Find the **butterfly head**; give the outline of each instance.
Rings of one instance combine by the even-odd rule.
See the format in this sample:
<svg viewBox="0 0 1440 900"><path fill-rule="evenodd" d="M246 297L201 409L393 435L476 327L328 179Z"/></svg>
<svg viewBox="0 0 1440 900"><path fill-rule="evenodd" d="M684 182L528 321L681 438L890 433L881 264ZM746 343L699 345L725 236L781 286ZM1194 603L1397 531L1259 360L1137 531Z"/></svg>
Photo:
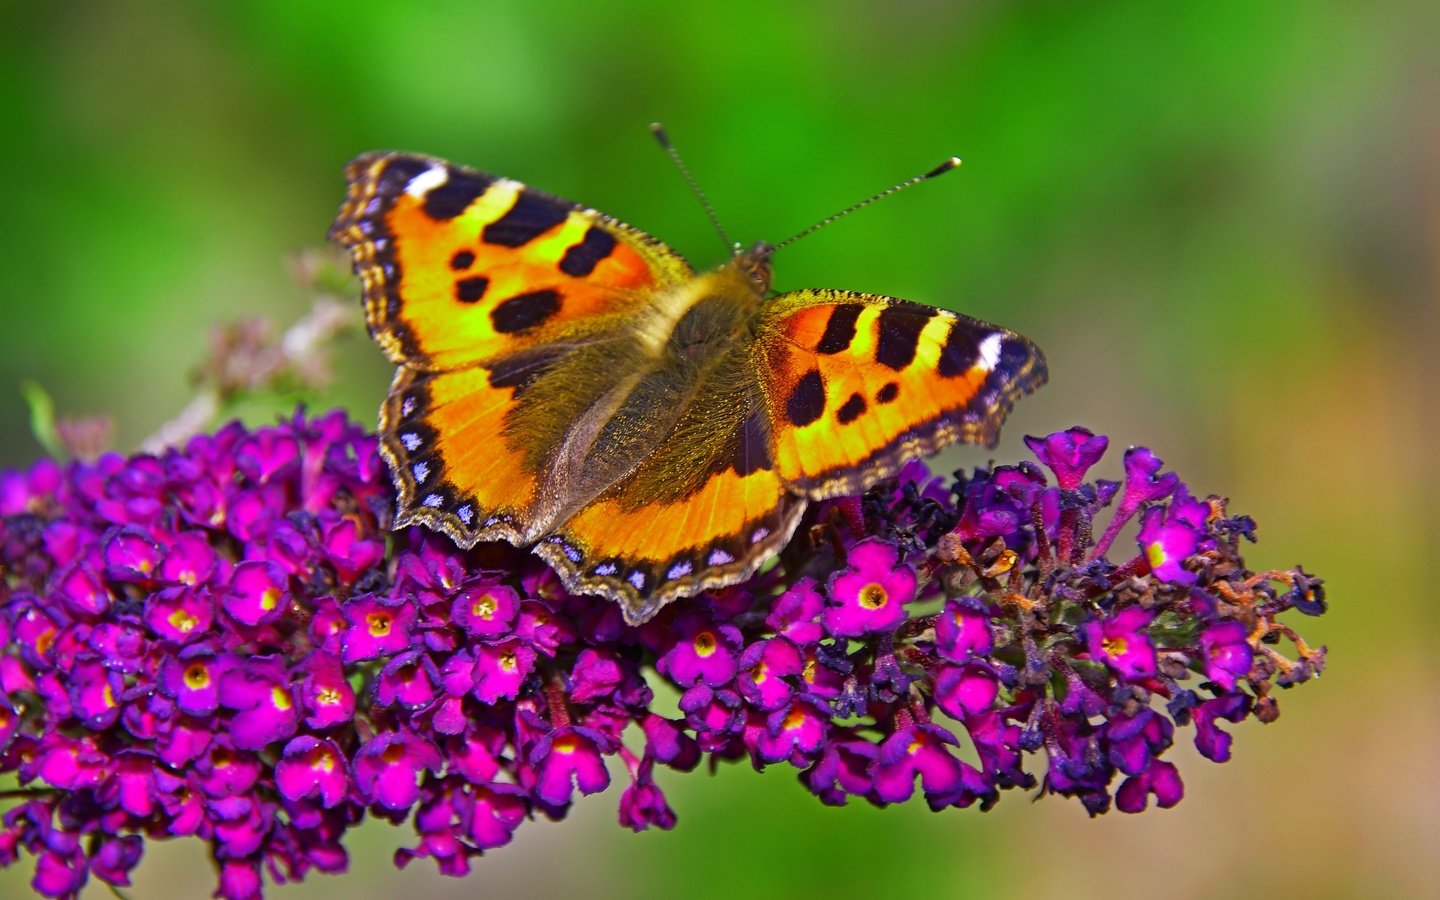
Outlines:
<svg viewBox="0 0 1440 900"><path fill-rule="evenodd" d="M761 295L767 294L771 286L773 274L771 259L776 247L763 241L758 242L749 249L738 254L734 264L752 283Z"/></svg>

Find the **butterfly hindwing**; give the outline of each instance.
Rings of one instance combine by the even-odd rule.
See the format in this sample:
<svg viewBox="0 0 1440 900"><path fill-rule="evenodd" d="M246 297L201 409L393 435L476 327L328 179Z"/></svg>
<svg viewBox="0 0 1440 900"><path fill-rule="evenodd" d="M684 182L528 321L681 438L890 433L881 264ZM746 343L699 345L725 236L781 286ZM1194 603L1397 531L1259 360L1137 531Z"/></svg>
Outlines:
<svg viewBox="0 0 1440 900"><path fill-rule="evenodd" d="M553 340L570 326L623 315L654 289L682 282L694 275L682 257L652 238L595 211L534 190L519 183L423 156L378 152L359 157L348 166L349 193L330 233L350 249L364 286L366 316L371 333L395 363L428 370L449 370Z"/></svg>
<svg viewBox="0 0 1440 900"><path fill-rule="evenodd" d="M912 459L958 441L989 445L995 441L1001 423L1016 399L1045 382L1045 360L1034 344L1018 334L981 321L908 301L851 292L812 290L776 296L764 310L754 351L768 403L779 475L793 489L812 499L859 493Z"/></svg>
<svg viewBox="0 0 1440 900"><path fill-rule="evenodd" d="M790 539L808 503L787 490L775 471L762 400L753 395L724 407L703 401L693 406L695 420L707 411L712 419L704 437L689 434L683 417L672 438L644 461L631 478L612 492L591 503L534 548L536 552L552 564L572 591L607 595L619 603L628 623L641 624L672 599L745 580ZM710 385L724 392L728 384Z"/></svg>
<svg viewBox="0 0 1440 900"><path fill-rule="evenodd" d="M426 372L400 367L381 413L381 449L391 468L398 494L397 527L419 522L446 533L460 545L466 548L481 540L520 541L537 488L537 475L527 466L524 453L508 445L503 436L506 418L527 374L478 366L447 372Z"/></svg>

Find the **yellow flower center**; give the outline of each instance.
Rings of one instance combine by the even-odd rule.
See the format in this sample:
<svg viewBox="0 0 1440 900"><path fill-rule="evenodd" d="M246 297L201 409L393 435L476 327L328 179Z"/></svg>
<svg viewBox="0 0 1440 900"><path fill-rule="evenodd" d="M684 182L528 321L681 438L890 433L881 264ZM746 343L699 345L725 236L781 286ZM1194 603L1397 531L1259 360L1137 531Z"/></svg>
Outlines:
<svg viewBox="0 0 1440 900"><path fill-rule="evenodd" d="M341 697L339 691L334 688L324 688L316 693L316 700L317 704L328 706L331 705L339 705Z"/></svg>
<svg viewBox="0 0 1440 900"><path fill-rule="evenodd" d="M278 605L281 593L277 588L272 586L263 592L260 599L260 605L263 610L268 611L274 610Z"/></svg>
<svg viewBox="0 0 1440 900"><path fill-rule="evenodd" d="M715 652L717 648L717 640L715 634L709 630L705 630L696 635L693 641L693 646L698 656L702 657L707 657Z"/></svg>
<svg viewBox="0 0 1440 900"><path fill-rule="evenodd" d="M859 598L860 605L867 609L876 610L885 606L888 600L888 595L883 586L877 583L869 583L860 591Z"/></svg>
<svg viewBox="0 0 1440 900"><path fill-rule="evenodd" d="M192 664L186 668L183 677L185 685L192 690L198 690L208 687L210 683L210 674L207 666L203 663L198 662Z"/></svg>
<svg viewBox="0 0 1440 900"><path fill-rule="evenodd" d="M377 611L368 614L366 618L371 636L376 637L384 637L389 635L391 630L392 618L389 612Z"/></svg>
<svg viewBox="0 0 1440 900"><path fill-rule="evenodd" d="M1146 555L1149 563L1152 569L1157 568L1165 564L1168 560L1163 544L1159 541L1155 541L1146 546Z"/></svg>
<svg viewBox="0 0 1440 900"><path fill-rule="evenodd" d="M756 684L761 684L768 679L768 667L762 659L756 666L751 676L752 681Z"/></svg>
<svg viewBox="0 0 1440 900"><path fill-rule="evenodd" d="M491 594L486 593L477 600L472 608L472 613L476 616L484 619L488 621L494 616L497 608L497 603Z"/></svg>
<svg viewBox="0 0 1440 900"><path fill-rule="evenodd" d="M1108 656L1117 657L1122 655L1127 651L1128 643L1124 637L1105 637L1101 643L1102 649Z"/></svg>
<svg viewBox="0 0 1440 900"><path fill-rule="evenodd" d="M168 616L168 621L175 629L181 633L187 633L193 630L197 626L199 622L198 618L187 611L183 609L177 609Z"/></svg>
<svg viewBox="0 0 1440 900"><path fill-rule="evenodd" d="M516 655L513 651L504 651L499 658L499 665L505 672L514 672L518 666Z"/></svg>
<svg viewBox="0 0 1440 900"><path fill-rule="evenodd" d="M280 686L274 686L271 693L273 707L278 710L285 711L292 708L293 702L287 690Z"/></svg>

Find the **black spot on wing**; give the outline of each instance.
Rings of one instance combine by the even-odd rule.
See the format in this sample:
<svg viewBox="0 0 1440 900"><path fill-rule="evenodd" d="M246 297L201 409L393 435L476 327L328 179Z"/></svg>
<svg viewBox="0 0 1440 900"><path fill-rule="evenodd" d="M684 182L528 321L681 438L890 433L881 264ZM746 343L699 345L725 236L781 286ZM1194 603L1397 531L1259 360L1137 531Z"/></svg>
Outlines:
<svg viewBox="0 0 1440 900"><path fill-rule="evenodd" d="M787 400L786 407L787 418L795 427L804 427L816 421L823 415L825 404L824 384L818 369L811 369L798 381Z"/></svg>
<svg viewBox="0 0 1440 900"><path fill-rule="evenodd" d="M450 260L450 266L453 271L461 271L467 269L473 265L476 259L475 254L468 250L462 250L455 253Z"/></svg>
<svg viewBox="0 0 1440 900"><path fill-rule="evenodd" d="M1004 371L1008 374L1012 374L1024 368L1037 353L1022 340L1005 340L1002 344L997 368ZM1043 359L1038 366L1043 372Z"/></svg>
<svg viewBox="0 0 1440 900"><path fill-rule="evenodd" d="M856 334L856 324L863 307L858 304L847 304L833 307L824 331L816 347L816 352L829 355L841 352L850 346Z"/></svg>
<svg viewBox="0 0 1440 900"><path fill-rule="evenodd" d="M858 393L852 393L845 403L837 411L837 419L842 424L848 424L859 418L867 408L866 400Z"/></svg>
<svg viewBox="0 0 1440 900"><path fill-rule="evenodd" d="M460 171L452 168L447 171L447 181L427 192L423 205L424 212L431 218L437 221L447 221L460 215L491 186L493 179L471 172Z"/></svg>
<svg viewBox="0 0 1440 900"><path fill-rule="evenodd" d="M460 302L469 304L479 301L484 295L489 285L489 280L481 276L476 276L457 281L455 287L455 297Z"/></svg>
<svg viewBox="0 0 1440 900"><path fill-rule="evenodd" d="M495 330L503 334L511 334L523 331L538 325L558 312L561 306L560 295L556 290L543 289L517 295L501 302L491 311L491 320Z"/></svg>
<svg viewBox="0 0 1440 900"><path fill-rule="evenodd" d="M877 333L876 361L896 371L901 371L913 362L921 333L926 324L935 313L927 310L917 310L908 306L893 305L883 309L877 318Z"/></svg>
<svg viewBox="0 0 1440 900"><path fill-rule="evenodd" d="M963 374L970 369L978 358L979 341L976 335L960 321L954 321L940 354L936 372L945 377L952 377Z"/></svg>
<svg viewBox="0 0 1440 900"><path fill-rule="evenodd" d="M899 391L899 385L895 382L888 382L877 391L876 396L876 401L881 404L887 404L894 401L898 395Z"/></svg>
<svg viewBox="0 0 1440 900"><path fill-rule="evenodd" d="M596 266L611 254L616 244L616 239L602 228L592 225L587 231L580 243L573 245L567 249L559 264L561 271L574 277L585 277L591 274Z"/></svg>
<svg viewBox="0 0 1440 900"><path fill-rule="evenodd" d="M506 213L483 229L482 240L486 243L514 248L522 246L565 221L570 211L566 206L556 201L522 190L517 196L516 201Z"/></svg>

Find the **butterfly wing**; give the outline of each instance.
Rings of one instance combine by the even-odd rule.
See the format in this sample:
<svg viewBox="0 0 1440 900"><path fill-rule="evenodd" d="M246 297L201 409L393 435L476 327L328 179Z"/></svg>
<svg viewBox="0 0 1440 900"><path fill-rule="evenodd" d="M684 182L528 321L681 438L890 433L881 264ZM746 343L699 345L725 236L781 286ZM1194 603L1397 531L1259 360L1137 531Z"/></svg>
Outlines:
<svg viewBox="0 0 1440 900"><path fill-rule="evenodd" d="M628 479L584 508L536 546L534 551L552 564L572 591L601 594L619 603L628 623L641 624L671 600L746 580L790 539L806 507L806 500L788 491L776 471L765 404L748 367L748 351L742 345L702 383L669 435L644 460Z"/></svg>
<svg viewBox="0 0 1440 900"><path fill-rule="evenodd" d="M957 442L992 445L1013 403L1046 380L1045 360L1037 347L1024 337L985 322L904 300L842 291L805 290L777 296L763 311L754 353L767 402L778 473L790 488L812 499L855 494L897 471L904 462Z"/></svg>
<svg viewBox="0 0 1440 900"><path fill-rule="evenodd" d="M542 355L522 355L451 371L426 371L400 366L380 414L381 450L390 466L398 497L395 527L421 523L448 534L458 545L467 548L482 540L502 540L522 544L529 513L534 504L538 480L523 448L507 437L506 420L524 389L547 368L548 358Z"/></svg>
<svg viewBox="0 0 1440 900"><path fill-rule="evenodd" d="M455 369L546 342L576 324L603 322L643 303L652 290L685 281L694 274L684 259L654 238L592 210L510 181L420 155L377 153L360 156L347 166L348 195L329 233L349 249L364 287L364 303L370 332L395 363L425 370Z"/></svg>
<svg viewBox="0 0 1440 900"><path fill-rule="evenodd" d="M682 257L643 233L603 215L513 182L423 156L378 152L359 157L347 166L348 192L330 234L349 249L363 285L367 323L374 338L400 368L381 413L381 448L391 468L398 495L397 525L420 522L448 533L463 547L494 538L520 542L539 477L536 454L516 440L507 425L525 389L566 351L604 338L656 292L694 276Z"/></svg>

